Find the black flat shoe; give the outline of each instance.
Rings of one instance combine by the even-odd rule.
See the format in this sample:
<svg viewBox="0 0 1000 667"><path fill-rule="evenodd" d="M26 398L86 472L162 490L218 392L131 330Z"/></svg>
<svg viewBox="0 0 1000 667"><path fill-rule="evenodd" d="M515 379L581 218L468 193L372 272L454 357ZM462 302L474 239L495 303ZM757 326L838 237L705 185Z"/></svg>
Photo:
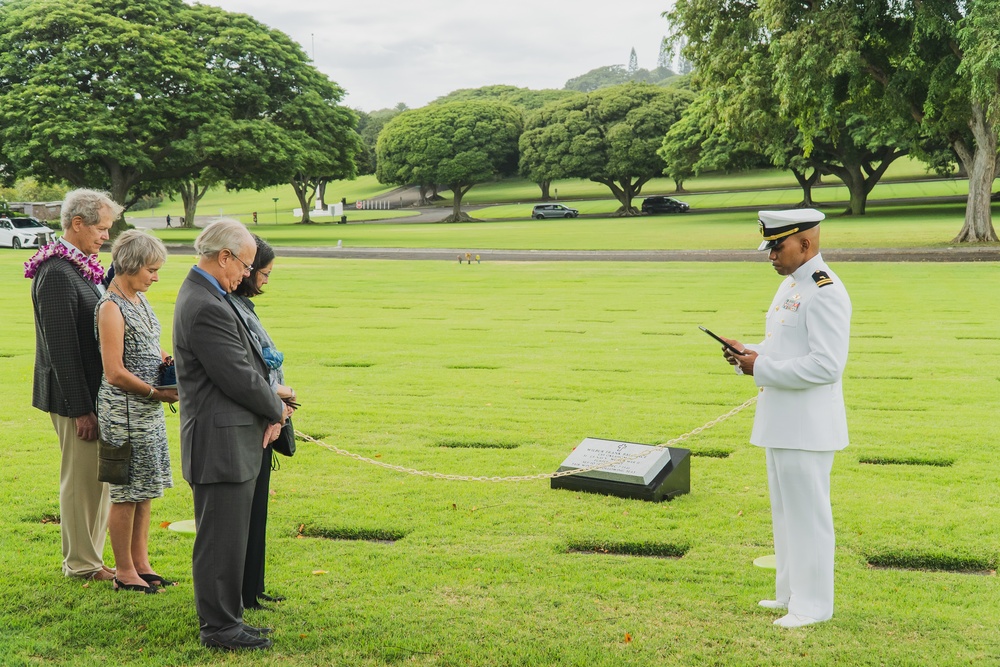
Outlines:
<svg viewBox="0 0 1000 667"><path fill-rule="evenodd" d="M276 595L270 595L265 593L261 593L257 596L259 600L263 600L267 602L271 602L275 603L285 601L286 598L284 596Z"/></svg>
<svg viewBox="0 0 1000 667"><path fill-rule="evenodd" d="M269 606L258 603L248 605L244 605L244 610L259 611L273 611L274 607Z"/></svg>
<svg viewBox="0 0 1000 667"><path fill-rule="evenodd" d="M119 591L123 590L130 591L142 592L146 594L153 594L157 593L157 589L151 586L136 584L128 584L121 582L115 577L113 581L114 590Z"/></svg>
<svg viewBox="0 0 1000 667"><path fill-rule="evenodd" d="M145 574L141 573L138 575L151 586L162 587L178 586L177 582L166 579L155 573L149 573Z"/></svg>

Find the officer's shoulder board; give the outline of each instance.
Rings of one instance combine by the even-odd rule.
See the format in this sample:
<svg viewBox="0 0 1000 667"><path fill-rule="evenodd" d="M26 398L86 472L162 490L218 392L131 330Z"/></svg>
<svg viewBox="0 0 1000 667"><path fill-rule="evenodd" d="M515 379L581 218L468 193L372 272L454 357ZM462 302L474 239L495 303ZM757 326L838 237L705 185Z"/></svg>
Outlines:
<svg viewBox="0 0 1000 667"><path fill-rule="evenodd" d="M823 287L827 285L833 284L833 281L825 271L819 270L812 274L812 277L818 287Z"/></svg>

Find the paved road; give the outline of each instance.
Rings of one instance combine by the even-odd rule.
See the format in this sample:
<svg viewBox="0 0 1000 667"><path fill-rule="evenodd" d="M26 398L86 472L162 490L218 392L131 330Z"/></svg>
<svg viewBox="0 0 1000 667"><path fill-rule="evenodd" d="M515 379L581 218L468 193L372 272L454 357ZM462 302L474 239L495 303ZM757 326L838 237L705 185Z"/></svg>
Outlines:
<svg viewBox="0 0 1000 667"><path fill-rule="evenodd" d="M767 261L767 254L753 250L622 250L618 251L552 250L440 249L386 248L280 247L274 249L279 256L351 259L412 260L430 260L456 262L468 252L473 258L478 254L482 261L504 261L513 262L546 261L690 262L694 261L759 262ZM1000 246L923 249L872 248L864 249L823 249L825 260L837 262L944 262L1000 261ZM171 254L194 254L193 246L167 245Z"/></svg>

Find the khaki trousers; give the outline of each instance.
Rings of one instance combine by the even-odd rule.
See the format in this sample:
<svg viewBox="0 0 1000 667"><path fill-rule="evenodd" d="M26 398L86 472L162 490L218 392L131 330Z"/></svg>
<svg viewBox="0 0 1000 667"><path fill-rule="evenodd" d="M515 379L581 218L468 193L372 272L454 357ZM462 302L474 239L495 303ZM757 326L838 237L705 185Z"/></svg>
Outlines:
<svg viewBox="0 0 1000 667"><path fill-rule="evenodd" d="M110 502L108 484L98 481L98 441L85 441L76 436L76 419L49 413L60 443L61 452L60 485L60 520L63 560L63 572L65 576L86 577L102 570L104 548L106 539Z"/></svg>

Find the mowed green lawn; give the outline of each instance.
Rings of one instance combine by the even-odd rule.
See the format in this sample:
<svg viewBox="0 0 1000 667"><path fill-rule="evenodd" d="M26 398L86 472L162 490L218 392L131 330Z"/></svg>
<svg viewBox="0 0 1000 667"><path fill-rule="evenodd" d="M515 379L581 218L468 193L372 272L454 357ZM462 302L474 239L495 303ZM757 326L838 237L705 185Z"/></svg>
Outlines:
<svg viewBox="0 0 1000 667"><path fill-rule="evenodd" d="M692 212L685 214L663 215L626 218L592 218L500 221L447 224L438 223L287 225L261 225L250 228L276 246L336 246L339 240L347 247L453 248L460 250L487 249L643 250L648 249L753 249L759 245L760 237L755 212ZM832 248L947 247L962 228L964 217L964 203L893 206L872 206L866 216L831 216L823 223L824 247ZM192 244L199 229L159 229L154 232L167 243ZM583 202L580 207L585 210L588 205L599 206L602 202Z"/></svg>
<svg viewBox="0 0 1000 667"><path fill-rule="evenodd" d="M763 451L748 444L753 408L689 441L692 458L692 493L662 505L552 489L545 482L504 483L444 482L387 471L305 444L272 475L267 588L288 597L276 611L247 614L248 623L274 627L275 650L262 655L221 656L199 648L190 577L191 538L160 527L192 516L191 494L180 474L177 415L167 415L176 487L153 503L152 559L159 572L182 583L153 599L61 577L58 515L58 447L47 416L30 407L33 336L29 283L19 273L28 252L0 251L2 446L5 453L0 479L0 648L3 665L727 665L985 665L1000 662L1000 592L995 574L1000 528L999 463L994 450L1000 435L999 293L996 264L843 264L835 267L850 289L854 305L851 355L844 383L853 445L835 458L832 498L838 535L836 615L830 623L798 630L780 630L755 602L773 593L773 572L752 566L753 558L773 552ZM552 472L585 436L656 443L698 427L756 394L751 380L735 376L697 324L749 341L762 337L762 315L778 280L767 264L489 263L469 266L450 263L279 259L267 293L258 299L260 315L286 355L287 377L302 399L297 428L340 447L389 463L455 474L504 475ZM172 255L149 295L168 333L174 296L192 258ZM572 552L581 544L616 550L683 551L681 559ZM872 568L869 562L987 570L986 574ZM316 537L322 535L400 539L376 541Z"/></svg>

